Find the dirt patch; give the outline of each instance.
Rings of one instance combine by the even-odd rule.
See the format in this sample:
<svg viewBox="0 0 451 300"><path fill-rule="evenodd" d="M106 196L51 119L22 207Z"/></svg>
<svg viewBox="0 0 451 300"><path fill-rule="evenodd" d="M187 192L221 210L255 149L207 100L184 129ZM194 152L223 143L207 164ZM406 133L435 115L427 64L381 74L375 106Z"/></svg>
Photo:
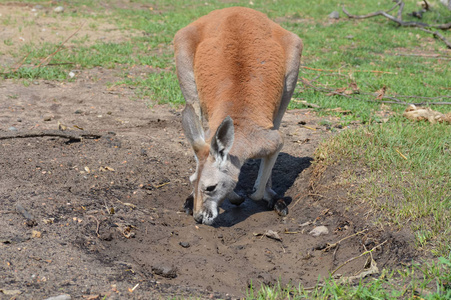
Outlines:
<svg viewBox="0 0 451 300"><path fill-rule="evenodd" d="M0 4L0 21L2 25L0 31L0 54L2 54L0 60L0 66L11 66L18 58L14 58L24 45L33 45L38 48L42 47L46 44L58 44L64 41L78 30L78 32L69 40L65 43L65 47L70 47L77 45L90 46L98 42L111 43L122 43L136 36L142 36L142 33L136 30L127 30L121 29L113 22L106 22L102 19L90 18L89 17L83 18L84 15L95 17L97 13L84 6L75 8L65 7L65 10L70 10L73 16L66 16L52 11L58 6L54 5L50 6L15 3L8 3L6 4ZM114 5L109 2L109 6Z"/></svg>
<svg viewBox="0 0 451 300"><path fill-rule="evenodd" d="M287 113L282 125L286 143L274 169L273 184L277 193L284 195L290 211L286 218L281 218L263 204L248 199L238 208L225 201L215 226L200 225L181 211L185 199L191 191L188 178L196 165L190 148L181 132L180 110L161 106L147 107L145 101L132 101L133 90L118 86L114 91L106 89L106 82L115 82L115 71L99 69L78 73L76 82L64 83L37 81L29 87L8 80L0 83L0 136L8 132L23 132L40 129L57 129L59 123L74 131L87 130L101 134L101 138L73 142L59 137L18 138L0 140L0 262L0 290L19 290L21 299L43 298L67 293L76 298L88 295L107 295L108 299L123 298L149 299L164 295L193 295L231 298L242 296L251 281L254 285L273 284L279 279L284 283L314 285L319 276L325 276L345 261L362 253L365 247L372 247L387 239L388 243L374 254L379 267L393 266L413 256L405 236L372 227L363 211L347 210L346 188L311 191L309 186L313 153L319 142L329 136L335 120L329 120L327 127L317 125L322 120L309 110L295 110ZM251 161L244 166L237 190L249 195L258 170L258 161ZM362 269L366 258L362 257L341 268L338 273L352 275ZM323 252L324 246L364 229L369 229L365 233L347 240L335 251ZM340 172L329 169L317 182L323 187L332 186ZM308 233L319 225L327 226L329 234L314 237ZM21 207L29 212L37 224L31 223L17 210ZM263 235L270 230L277 232L281 241Z"/></svg>

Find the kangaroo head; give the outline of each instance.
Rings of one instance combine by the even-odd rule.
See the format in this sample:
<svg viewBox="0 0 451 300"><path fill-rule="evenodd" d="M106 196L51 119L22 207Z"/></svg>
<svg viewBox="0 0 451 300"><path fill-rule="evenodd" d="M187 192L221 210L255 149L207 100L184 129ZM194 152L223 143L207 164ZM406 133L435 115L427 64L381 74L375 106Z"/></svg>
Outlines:
<svg viewBox="0 0 451 300"><path fill-rule="evenodd" d="M210 143L206 143L203 129L199 119L191 105L187 104L182 114L182 125L186 136L193 148L197 164L195 173L189 177L194 188L193 193L193 215L195 220L200 223L211 225L218 214L219 207L226 197L235 188L236 182L235 176L231 171L233 168L229 155L234 139L234 126L231 117L226 117L222 122L211 139Z"/></svg>

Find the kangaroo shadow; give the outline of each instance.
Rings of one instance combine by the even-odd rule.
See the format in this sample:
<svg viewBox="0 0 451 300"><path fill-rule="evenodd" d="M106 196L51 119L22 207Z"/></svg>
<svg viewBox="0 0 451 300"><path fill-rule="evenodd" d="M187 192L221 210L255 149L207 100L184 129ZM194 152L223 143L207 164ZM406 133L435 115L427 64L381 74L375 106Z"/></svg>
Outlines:
<svg viewBox="0 0 451 300"><path fill-rule="evenodd" d="M220 206L225 210L217 218L213 226L216 227L230 227L245 220L250 216L254 214L270 210L266 201L252 201L247 196L251 194L258 172L260 160L249 160L242 166L238 183L235 189L236 192L242 195L246 195L246 200L241 205L237 206L232 204L227 200ZM313 159L310 157L295 157L285 153L280 153L272 172L272 188L278 195L283 198L288 206L291 202L291 197L284 197L287 190L292 186L299 174L310 166Z"/></svg>

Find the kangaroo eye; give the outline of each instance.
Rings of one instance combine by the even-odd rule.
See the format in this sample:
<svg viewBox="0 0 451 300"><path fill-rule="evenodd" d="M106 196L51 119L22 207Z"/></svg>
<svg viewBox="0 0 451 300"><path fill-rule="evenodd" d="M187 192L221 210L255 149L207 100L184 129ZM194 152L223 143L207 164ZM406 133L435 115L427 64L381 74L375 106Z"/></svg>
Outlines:
<svg viewBox="0 0 451 300"><path fill-rule="evenodd" d="M211 185L207 187L206 190L207 192L211 192L214 191L217 186L218 185Z"/></svg>

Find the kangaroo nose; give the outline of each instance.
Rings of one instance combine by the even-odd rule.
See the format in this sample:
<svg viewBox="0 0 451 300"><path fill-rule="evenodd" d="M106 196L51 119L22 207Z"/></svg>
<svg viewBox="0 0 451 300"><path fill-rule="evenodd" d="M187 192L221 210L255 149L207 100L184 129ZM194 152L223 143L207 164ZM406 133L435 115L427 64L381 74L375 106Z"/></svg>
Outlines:
<svg viewBox="0 0 451 300"><path fill-rule="evenodd" d="M196 213L195 215L194 213L194 218L196 222L201 223L202 223L203 217L204 216L200 213Z"/></svg>

